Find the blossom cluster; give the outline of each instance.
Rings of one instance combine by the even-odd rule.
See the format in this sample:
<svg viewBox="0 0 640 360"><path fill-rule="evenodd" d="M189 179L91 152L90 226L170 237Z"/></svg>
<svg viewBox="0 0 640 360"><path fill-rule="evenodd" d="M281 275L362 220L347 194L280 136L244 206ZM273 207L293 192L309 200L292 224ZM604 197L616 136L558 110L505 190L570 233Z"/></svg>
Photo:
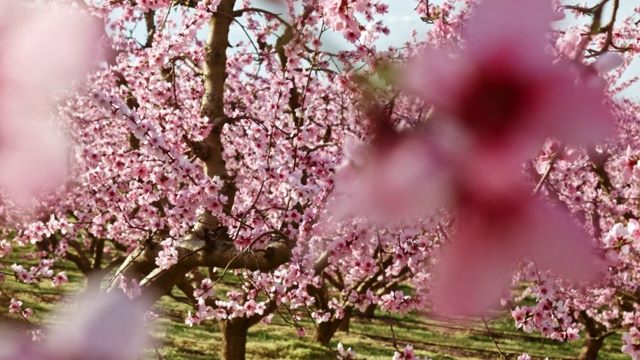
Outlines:
<svg viewBox="0 0 640 360"><path fill-rule="evenodd" d="M478 314L496 306L509 283L522 285L510 310L518 328L564 342L584 338L584 321L594 321L606 331L624 328L622 352L637 358L640 310L636 307L639 251L640 105L618 94L634 82L622 76L634 56L640 34L632 17L599 30L577 25L561 31L550 25L568 9L551 7L546 1L483 0L476 7L460 1L418 2L415 14L430 25L424 40L416 31L406 43L380 50L376 41L390 32L384 16L390 9L384 1L341 0L287 1L288 18L252 10L251 1L237 2L233 15L251 40L225 40L224 117L209 120L200 109L209 95L205 80L213 58L204 34L222 1L97 1L85 10L104 21L114 54L75 92L57 98L58 131L40 122L41 108L25 106L25 98L43 74L64 74L65 81L82 80L91 59L78 57L76 67L67 67L67 56L85 41L100 43L94 30L76 31L79 43L55 49L45 65L20 35L30 27L41 32L51 26L38 11L22 25L5 15L6 4L0 5L0 26L23 41L8 43L9 35L0 35L0 94L0 110L11 117L0 125L1 139L10 124L22 132L2 143L0 160L18 168L10 154L27 153L30 165L50 176L3 171L0 186L20 194L67 169L62 186L31 200L28 216L17 202L1 200L0 258L15 256L15 247L32 246L36 266L12 265L17 280L29 285L49 278L55 286L68 281L65 273L53 270L61 259L74 263L87 276L116 267L145 249L158 249L149 265L162 272L180 269L180 246L200 235L204 251L230 249L240 256L269 253L273 244L290 245L290 261L267 271L211 268L216 280L190 274L183 280L193 284L193 307L184 320L192 327L208 320L231 323L246 318L269 320L277 307L286 307L300 337L310 330L299 322L308 313L316 325L333 324L376 307L395 314L432 308L444 313ZM344 51L327 51L322 37L327 27L345 37L351 45ZM57 142L68 140L61 148L44 141L39 130L27 135L15 122L20 118L32 120ZM8 84L20 84L12 68L38 69L19 92L3 91ZM119 277L119 286L132 298L147 290L139 285L144 279ZM57 39L75 23L76 16L65 13L52 24ZM236 276L243 281L238 289L217 295L214 283ZM211 216L216 231L197 233L194 224ZM393 354L394 359L418 359L411 344ZM47 80L37 98L46 100L59 83ZM10 312L30 316L19 299L11 299ZM219 169L201 166L207 156L220 156ZM355 352L338 344L339 358L355 358ZM598 280L588 288L567 280ZM205 146L218 133L219 147ZM401 63L397 78L386 73ZM25 137L39 144L22 148ZM411 295L398 287L407 284L413 288ZM20 63L22 57L39 64ZM22 152L5 150L11 144Z"/></svg>

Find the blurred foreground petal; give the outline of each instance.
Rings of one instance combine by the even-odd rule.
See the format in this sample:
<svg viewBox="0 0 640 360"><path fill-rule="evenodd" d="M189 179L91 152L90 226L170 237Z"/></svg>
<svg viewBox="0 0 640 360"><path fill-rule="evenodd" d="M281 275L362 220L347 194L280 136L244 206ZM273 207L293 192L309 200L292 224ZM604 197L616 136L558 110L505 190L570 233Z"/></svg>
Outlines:
<svg viewBox="0 0 640 360"><path fill-rule="evenodd" d="M435 155L429 153L429 149L418 139L409 138L397 141L381 149L373 149L370 145L361 144L359 149L354 149L352 144L347 153L357 155L336 172L336 193L341 196L333 206L333 215L337 218L344 218L352 216L365 216L374 221L386 223L402 219L424 216L443 205L449 196L448 191L447 174Z"/></svg>
<svg viewBox="0 0 640 360"><path fill-rule="evenodd" d="M59 186L64 178L68 161L65 146L68 141L52 120L53 96L85 76L88 71L95 67L101 58L100 38L104 31L101 22L76 12L49 9L35 5L27 5L18 1L4 0L0 6L0 188L21 203L26 203L30 198L43 190Z"/></svg>
<svg viewBox="0 0 640 360"><path fill-rule="evenodd" d="M585 232L581 230L567 214L549 207L541 201L522 191L517 197L515 191L510 197L498 198L472 199L461 204L460 211L460 229L449 247L445 249L442 258L434 270L433 298L435 311L441 314L471 316L484 314L487 310L498 307L501 294L508 289L512 273L522 260L534 261L540 271L550 270L570 281L579 282L596 280L605 270Z"/></svg>
<svg viewBox="0 0 640 360"><path fill-rule="evenodd" d="M150 345L147 328L144 323L144 316L149 305L139 298L134 301L129 299L123 293L86 293L80 298L77 307L59 313L60 323L45 333L45 340L35 343L28 339L17 339L15 329L1 329L0 344L0 360L74 360L79 359L106 360L118 359L125 360L133 360L138 358L141 350Z"/></svg>

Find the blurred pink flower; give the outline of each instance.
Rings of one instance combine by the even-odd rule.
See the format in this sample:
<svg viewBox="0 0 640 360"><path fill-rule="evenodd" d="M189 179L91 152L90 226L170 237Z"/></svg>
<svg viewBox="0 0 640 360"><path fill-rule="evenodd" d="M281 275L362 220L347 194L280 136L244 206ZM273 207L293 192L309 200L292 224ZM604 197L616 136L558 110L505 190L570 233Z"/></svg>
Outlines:
<svg viewBox="0 0 640 360"><path fill-rule="evenodd" d="M433 299L433 309L438 313L450 315L478 315L498 306L500 297L507 289L512 274L522 260L534 261L541 270L551 270L556 274L575 281L591 281L598 278L601 268L586 235L565 212L551 208L541 200L531 196L527 188L513 185L500 192L496 189L488 191L472 188L462 191L456 208L459 222L454 239L444 251L434 270Z"/></svg>
<svg viewBox="0 0 640 360"><path fill-rule="evenodd" d="M579 71L570 71L570 66L553 60L546 50L549 45L547 35L552 16L551 3L537 0L483 0L468 23L464 49L443 48L426 50L413 65L407 77L408 86L435 107L435 116L428 120L429 134L394 133L388 120L374 113L371 119L376 132L372 146L346 147L349 164L337 172L336 191L351 194L346 208L376 219L390 220L421 216L439 206L449 206L457 215L458 225L452 240L433 269L433 291L434 309L442 314L457 315L477 315L498 304L513 272L522 260L534 261L541 270L550 270L570 280L589 281L596 279L603 269L586 233L576 225L569 214L551 208L540 199L533 197L522 173L522 164L537 153L546 139L551 137L567 143L595 143L615 134L615 124L604 100L603 89L579 80Z"/></svg>
<svg viewBox="0 0 640 360"><path fill-rule="evenodd" d="M440 115L435 121L447 122L440 127L451 129L444 141L459 144L457 149L449 147L456 197L452 205L460 219L457 233L435 268L433 293L434 309L440 313L456 315L477 315L496 305L518 263L524 259L534 261L543 270L549 269L566 278L577 281L594 280L600 272L601 267L585 232L579 229L568 214L550 208L540 200L531 196L529 189L522 184L522 163L533 156L547 137L554 137L570 143L593 143L614 135L615 127L610 113L604 103L603 90L577 82L576 71L568 71L568 65L554 62L545 50L551 13L550 2L534 0L485 0L477 8L467 27L466 48L454 53L453 49L426 50L415 64L411 87L432 104Z"/></svg>
<svg viewBox="0 0 640 360"><path fill-rule="evenodd" d="M622 337L623 346L621 347L621 351L626 354L632 357L632 360L636 360L640 359L640 346L633 341L638 339L637 333L634 333L633 336L626 332L623 332Z"/></svg>
<svg viewBox="0 0 640 360"><path fill-rule="evenodd" d="M569 64L555 63L545 49L548 45L547 34L552 13L549 1L523 0L484 0L477 8L466 29L466 47L461 50L450 48L428 49L416 60L407 76L408 85L432 104L438 112L450 116L446 119L452 122L467 136L474 153L480 151L501 153L504 161L510 160L508 165L516 165L533 155L546 137L556 137L571 143L593 143L614 135L615 128L610 113L604 103L603 90L576 83L576 71L571 71Z"/></svg>
<svg viewBox="0 0 640 360"><path fill-rule="evenodd" d="M59 314L60 323L49 331L44 331L44 338L38 343L33 343L30 338L18 338L15 329L0 329L0 359L7 360L58 360L81 359L109 360L114 359L133 360L138 358L141 350L149 346L148 331L144 323L144 316L149 305L141 297L134 301L130 300L122 293L105 294L96 292L82 295L76 307L67 310ZM39 339L42 335L42 331L36 330Z"/></svg>
<svg viewBox="0 0 640 360"><path fill-rule="evenodd" d="M0 188L22 201L37 193L44 187L52 187L60 184L65 174L67 162L65 136L52 122L53 95L69 87L73 81L80 80L101 58L99 46L103 29L100 23L76 12L49 9L35 5L25 5L19 1L5 0L0 3Z"/></svg>
<svg viewBox="0 0 640 360"><path fill-rule="evenodd" d="M336 173L336 193L343 196L334 206L332 213L337 219L357 215L366 216L375 222L387 222L423 216L445 204L449 195L446 191L447 175L433 157L424 156L429 150L420 138L407 137L378 148L374 145L362 143L354 139L346 139L344 148L346 158L345 162ZM425 179L430 179L429 183L425 183Z"/></svg>

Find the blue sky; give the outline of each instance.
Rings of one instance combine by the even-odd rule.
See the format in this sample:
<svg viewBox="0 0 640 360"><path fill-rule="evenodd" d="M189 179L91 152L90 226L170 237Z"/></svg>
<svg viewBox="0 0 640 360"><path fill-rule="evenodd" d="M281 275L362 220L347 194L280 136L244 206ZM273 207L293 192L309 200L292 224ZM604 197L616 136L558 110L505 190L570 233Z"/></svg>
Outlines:
<svg viewBox="0 0 640 360"><path fill-rule="evenodd" d="M385 15L385 24L392 30L388 36L382 35L376 43L379 50L383 50L390 46L401 46L410 36L411 31L417 30L419 37L421 33L426 35L429 25L420 20L420 16L414 11L416 0L389 0L389 13ZM344 49L349 49L353 47L340 35L327 31L323 36L322 41L326 50L334 52ZM281 14L286 18L286 7L282 5L277 5L275 1L263 0L252 0L252 6L266 9ZM619 20L633 14L633 7L639 5L636 1L628 0L621 0L618 15ZM246 35L239 26L232 26L230 33L230 43L235 43L248 40ZM640 75L640 60L636 59L629 67L625 73L625 79ZM640 84L636 84L624 92L624 96L640 101ZM141 42L146 36L144 26L137 26L134 36L139 37ZM572 24L575 20L567 19L556 24L561 28ZM610 5L605 8L604 19L608 19L611 11ZM564 4L577 4L577 0L571 1L565 0ZM589 5L595 4L599 0L590 0L585 3ZM201 33L204 39L207 30L203 29ZM435 4L443 0L430 0Z"/></svg>
<svg viewBox="0 0 640 360"><path fill-rule="evenodd" d="M389 0L389 13L385 15L386 19L385 24L390 28L391 32L388 36L382 36L376 43L379 50L383 50L392 45L397 47L407 41L412 30L417 30L419 35L428 31L429 25L420 20L420 16L414 11L417 2L413 0ZM322 40L326 49L334 52L341 49L350 49L350 44L339 34L326 33ZM630 0L621 0L617 18L622 19L633 14L633 6L640 6L638 2ZM274 1L262 0L253 0L254 7L261 7L287 15L286 7L274 5ZM625 79L640 75L640 60L636 59L625 72ZM624 96L640 101L640 84L636 84L624 92ZM247 40L246 36L238 26L231 28L231 41ZM569 19L556 23L561 28L573 24L576 20ZM609 3L605 8L603 15L604 19L609 19L612 7ZM564 4L577 4L581 2L577 0L570 1L564 0ZM600 0L590 0L585 2L589 6L595 4ZM442 0L431 0L433 4L442 3Z"/></svg>

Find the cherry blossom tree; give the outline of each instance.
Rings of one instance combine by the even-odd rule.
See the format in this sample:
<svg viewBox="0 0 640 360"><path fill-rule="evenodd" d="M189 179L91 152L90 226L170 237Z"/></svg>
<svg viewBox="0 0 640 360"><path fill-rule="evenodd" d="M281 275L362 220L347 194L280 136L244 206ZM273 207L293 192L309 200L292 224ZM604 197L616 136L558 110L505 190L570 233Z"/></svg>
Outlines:
<svg viewBox="0 0 640 360"><path fill-rule="evenodd" d="M55 40L84 20L67 21L66 14L40 25L41 10L13 8L23 16L0 17L0 27L29 36L26 41L11 42L0 34L0 107L3 111L0 154L3 233L0 256L8 257L15 246L36 246L38 266L11 265L17 280L27 284L48 279L56 285L66 282L65 272L56 272L56 262L69 259L89 278L89 287L154 301L174 290L182 291L194 307L184 318L192 327L214 319L222 332L221 357L244 360L248 329L283 307L300 335L307 333L299 318L307 313L316 325L315 340L327 344L342 321L356 310L378 305L381 311L400 313L432 309L439 314L480 315L506 301L518 327L563 341L585 338L584 359L594 359L605 337L622 331L621 351L635 358L640 354L637 275L640 228L637 218L638 104L620 93L635 82L626 73L637 54L637 11L623 20L618 14L619 0L603 0L590 7L528 0L445 1L438 5L416 0L415 16L430 24L428 33L408 36L405 43L382 50L376 40L394 30L385 22L389 4L382 1L342 0L292 0L279 2L280 11L247 0L89 1L79 12L103 22L107 33L87 31L74 42L53 46ZM65 63L68 54L91 48L97 41L112 49L82 83L62 93L58 83L81 79L95 58L77 57L78 64ZM215 286L232 275L241 280L241 288L216 297ZM332 51L324 44L330 32L343 37L347 50ZM413 347L397 348L393 359L414 359ZM34 49L50 45L54 61L43 61ZM565 16L586 19L587 25L556 25ZM10 312L29 317L19 299L11 299ZM526 289L507 300L509 285L526 284ZM341 359L356 356L341 345L335 352ZM53 107L57 126L42 121ZM231 42L231 30L240 29L245 39ZM398 284L411 284L414 295L396 290ZM70 2L51 0L48 6L70 8ZM536 306L518 305L526 296L536 299ZM11 68L37 69L21 77Z"/></svg>

